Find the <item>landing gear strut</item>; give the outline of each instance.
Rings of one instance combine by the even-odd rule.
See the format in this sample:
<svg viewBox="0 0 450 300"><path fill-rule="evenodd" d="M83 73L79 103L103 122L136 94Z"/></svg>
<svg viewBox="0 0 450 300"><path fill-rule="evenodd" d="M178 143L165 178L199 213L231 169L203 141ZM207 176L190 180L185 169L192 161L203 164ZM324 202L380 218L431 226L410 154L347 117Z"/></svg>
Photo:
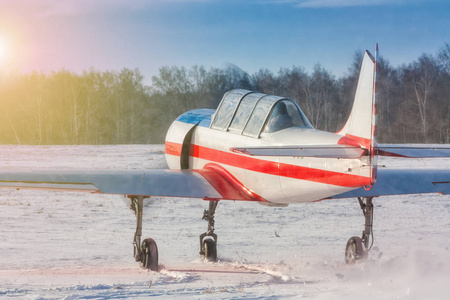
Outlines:
<svg viewBox="0 0 450 300"><path fill-rule="evenodd" d="M215 228L214 227L214 216L216 208L218 204L218 201L209 201L209 209L204 211L202 219L208 221L208 228L206 232L200 235L200 256L204 259L210 261L217 261L217 236L214 232Z"/></svg>
<svg viewBox="0 0 450 300"><path fill-rule="evenodd" d="M348 240L345 251L345 263L350 264L354 263L357 261L363 260L368 257L368 253L372 247L373 243L373 231L372 227L373 223L373 209L374 209L372 201L373 197L363 197L365 198L357 197L365 219L365 225L364 230L362 233L362 237L353 236ZM370 237L372 237L370 247L369 243Z"/></svg>
<svg viewBox="0 0 450 300"><path fill-rule="evenodd" d="M134 235L134 239L133 243L134 247L134 255L136 262L140 262L140 266L145 269L149 269L153 271L158 271L158 251L157 246L154 240L150 238L145 239L141 245L142 228L143 208L143 204L144 196L128 196L131 201L130 209L134 210L136 217L136 230Z"/></svg>

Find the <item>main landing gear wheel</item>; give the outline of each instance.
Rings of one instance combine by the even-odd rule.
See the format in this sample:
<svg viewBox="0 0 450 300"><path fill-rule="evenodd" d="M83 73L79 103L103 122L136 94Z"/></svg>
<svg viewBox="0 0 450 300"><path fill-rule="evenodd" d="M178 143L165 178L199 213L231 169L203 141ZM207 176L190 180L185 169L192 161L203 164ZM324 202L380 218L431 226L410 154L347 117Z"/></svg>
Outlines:
<svg viewBox="0 0 450 300"><path fill-rule="evenodd" d="M209 209L204 211L202 219L208 221L208 231L200 235L200 255L202 259L213 262L217 261L217 236L214 232L215 228L214 227L214 216L216 208L218 204L218 201L209 201Z"/></svg>
<svg viewBox="0 0 450 300"><path fill-rule="evenodd" d="M353 236L348 240L345 251L345 262L348 264L352 264L359 260L363 260L367 257L367 253L364 246L361 238L356 236Z"/></svg>
<svg viewBox="0 0 450 300"><path fill-rule="evenodd" d="M133 244L134 248L134 256L136 262L140 262L140 266L145 269L148 269L154 271L158 271L158 251L156 243L153 239L149 238L145 239L141 244L142 229L143 207L143 202L144 196L127 196L131 199L131 204L130 208L135 212L136 218L136 231L135 231Z"/></svg>
<svg viewBox="0 0 450 300"><path fill-rule="evenodd" d="M351 237L348 241L345 250L345 262L348 264L352 264L358 261L364 260L368 258L368 254L373 244L373 213L374 207L372 201L373 197L366 197L362 198L358 197L358 200L364 216L365 218L365 225L364 230L361 238L356 236ZM369 240L371 237L371 243L369 247ZM363 199L366 199L365 204Z"/></svg>
<svg viewBox="0 0 450 300"><path fill-rule="evenodd" d="M141 257L140 266L145 269L149 269L153 271L158 271L158 251L156 243L152 238L147 238L142 242L141 249Z"/></svg>

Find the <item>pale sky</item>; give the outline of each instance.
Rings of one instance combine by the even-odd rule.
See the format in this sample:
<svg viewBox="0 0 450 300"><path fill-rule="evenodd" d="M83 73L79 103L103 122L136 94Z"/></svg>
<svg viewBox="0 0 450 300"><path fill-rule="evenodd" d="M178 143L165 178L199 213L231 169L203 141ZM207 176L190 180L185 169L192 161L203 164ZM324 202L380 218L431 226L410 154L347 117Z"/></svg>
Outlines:
<svg viewBox="0 0 450 300"><path fill-rule="evenodd" d="M185 66L202 65L208 67L222 67L229 63L235 64L251 74L264 67L276 72L282 67L303 66L309 72L317 62L337 76L343 75L351 63L354 52L359 49L373 51L375 43L379 42L380 54L395 66L413 61L423 53L435 54L446 42L450 43L450 1L431 0L257 0L88 0L0 0L0 74L7 72L57 71L63 68L77 73L93 68L100 71L127 68L139 68L149 84L161 66Z"/></svg>

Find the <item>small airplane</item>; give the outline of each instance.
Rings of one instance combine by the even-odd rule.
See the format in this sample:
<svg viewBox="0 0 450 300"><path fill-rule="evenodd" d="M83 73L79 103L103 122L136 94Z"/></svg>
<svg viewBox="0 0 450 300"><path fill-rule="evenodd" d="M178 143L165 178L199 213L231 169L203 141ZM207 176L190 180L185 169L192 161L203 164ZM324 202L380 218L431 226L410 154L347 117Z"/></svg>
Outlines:
<svg viewBox="0 0 450 300"><path fill-rule="evenodd" d="M365 259L373 243L373 198L385 195L428 193L450 194L450 169L388 169L377 165L377 155L404 157L450 157L450 146L432 146L380 145L376 144L376 59L366 50L363 59L352 110L344 127L337 134L314 129L297 104L291 99L239 89L226 92L216 110L208 109L197 109L184 113L173 122L167 133L165 144L165 155L170 170L155 170L126 172L110 171L50 171L18 172L0 171L0 187L50 189L126 195L129 199L136 216L136 229L133 242L135 260L144 268L158 272L158 249L154 239L148 238L141 242L144 199L152 196L198 198L209 201L209 208L203 212L203 217L208 223L207 231L200 235L200 254L205 260L217 261L217 237L214 224L215 211L220 200L251 201L271 207L287 206L293 203L315 202L326 199L357 198L366 220L362 237L354 236L348 240L345 250L345 262L350 263Z"/></svg>

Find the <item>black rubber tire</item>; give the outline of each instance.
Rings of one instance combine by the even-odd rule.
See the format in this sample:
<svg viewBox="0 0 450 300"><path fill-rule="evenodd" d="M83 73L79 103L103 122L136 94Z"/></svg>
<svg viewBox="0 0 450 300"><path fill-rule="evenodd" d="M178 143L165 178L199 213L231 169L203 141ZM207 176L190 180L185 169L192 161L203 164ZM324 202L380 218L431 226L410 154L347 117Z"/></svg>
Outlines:
<svg viewBox="0 0 450 300"><path fill-rule="evenodd" d="M353 264L358 261L365 260L367 257L367 251L366 251L361 238L356 236L352 236L348 241L345 250L345 262L348 264Z"/></svg>
<svg viewBox="0 0 450 300"><path fill-rule="evenodd" d="M217 248L216 243L213 239L209 238L203 241L204 257L207 261L209 261L213 262L217 261Z"/></svg>
<svg viewBox="0 0 450 300"><path fill-rule="evenodd" d="M148 269L152 271L158 271L158 251L156 243L152 238L147 238L142 242L141 249L142 253L141 254L141 259L140 266L145 269Z"/></svg>

